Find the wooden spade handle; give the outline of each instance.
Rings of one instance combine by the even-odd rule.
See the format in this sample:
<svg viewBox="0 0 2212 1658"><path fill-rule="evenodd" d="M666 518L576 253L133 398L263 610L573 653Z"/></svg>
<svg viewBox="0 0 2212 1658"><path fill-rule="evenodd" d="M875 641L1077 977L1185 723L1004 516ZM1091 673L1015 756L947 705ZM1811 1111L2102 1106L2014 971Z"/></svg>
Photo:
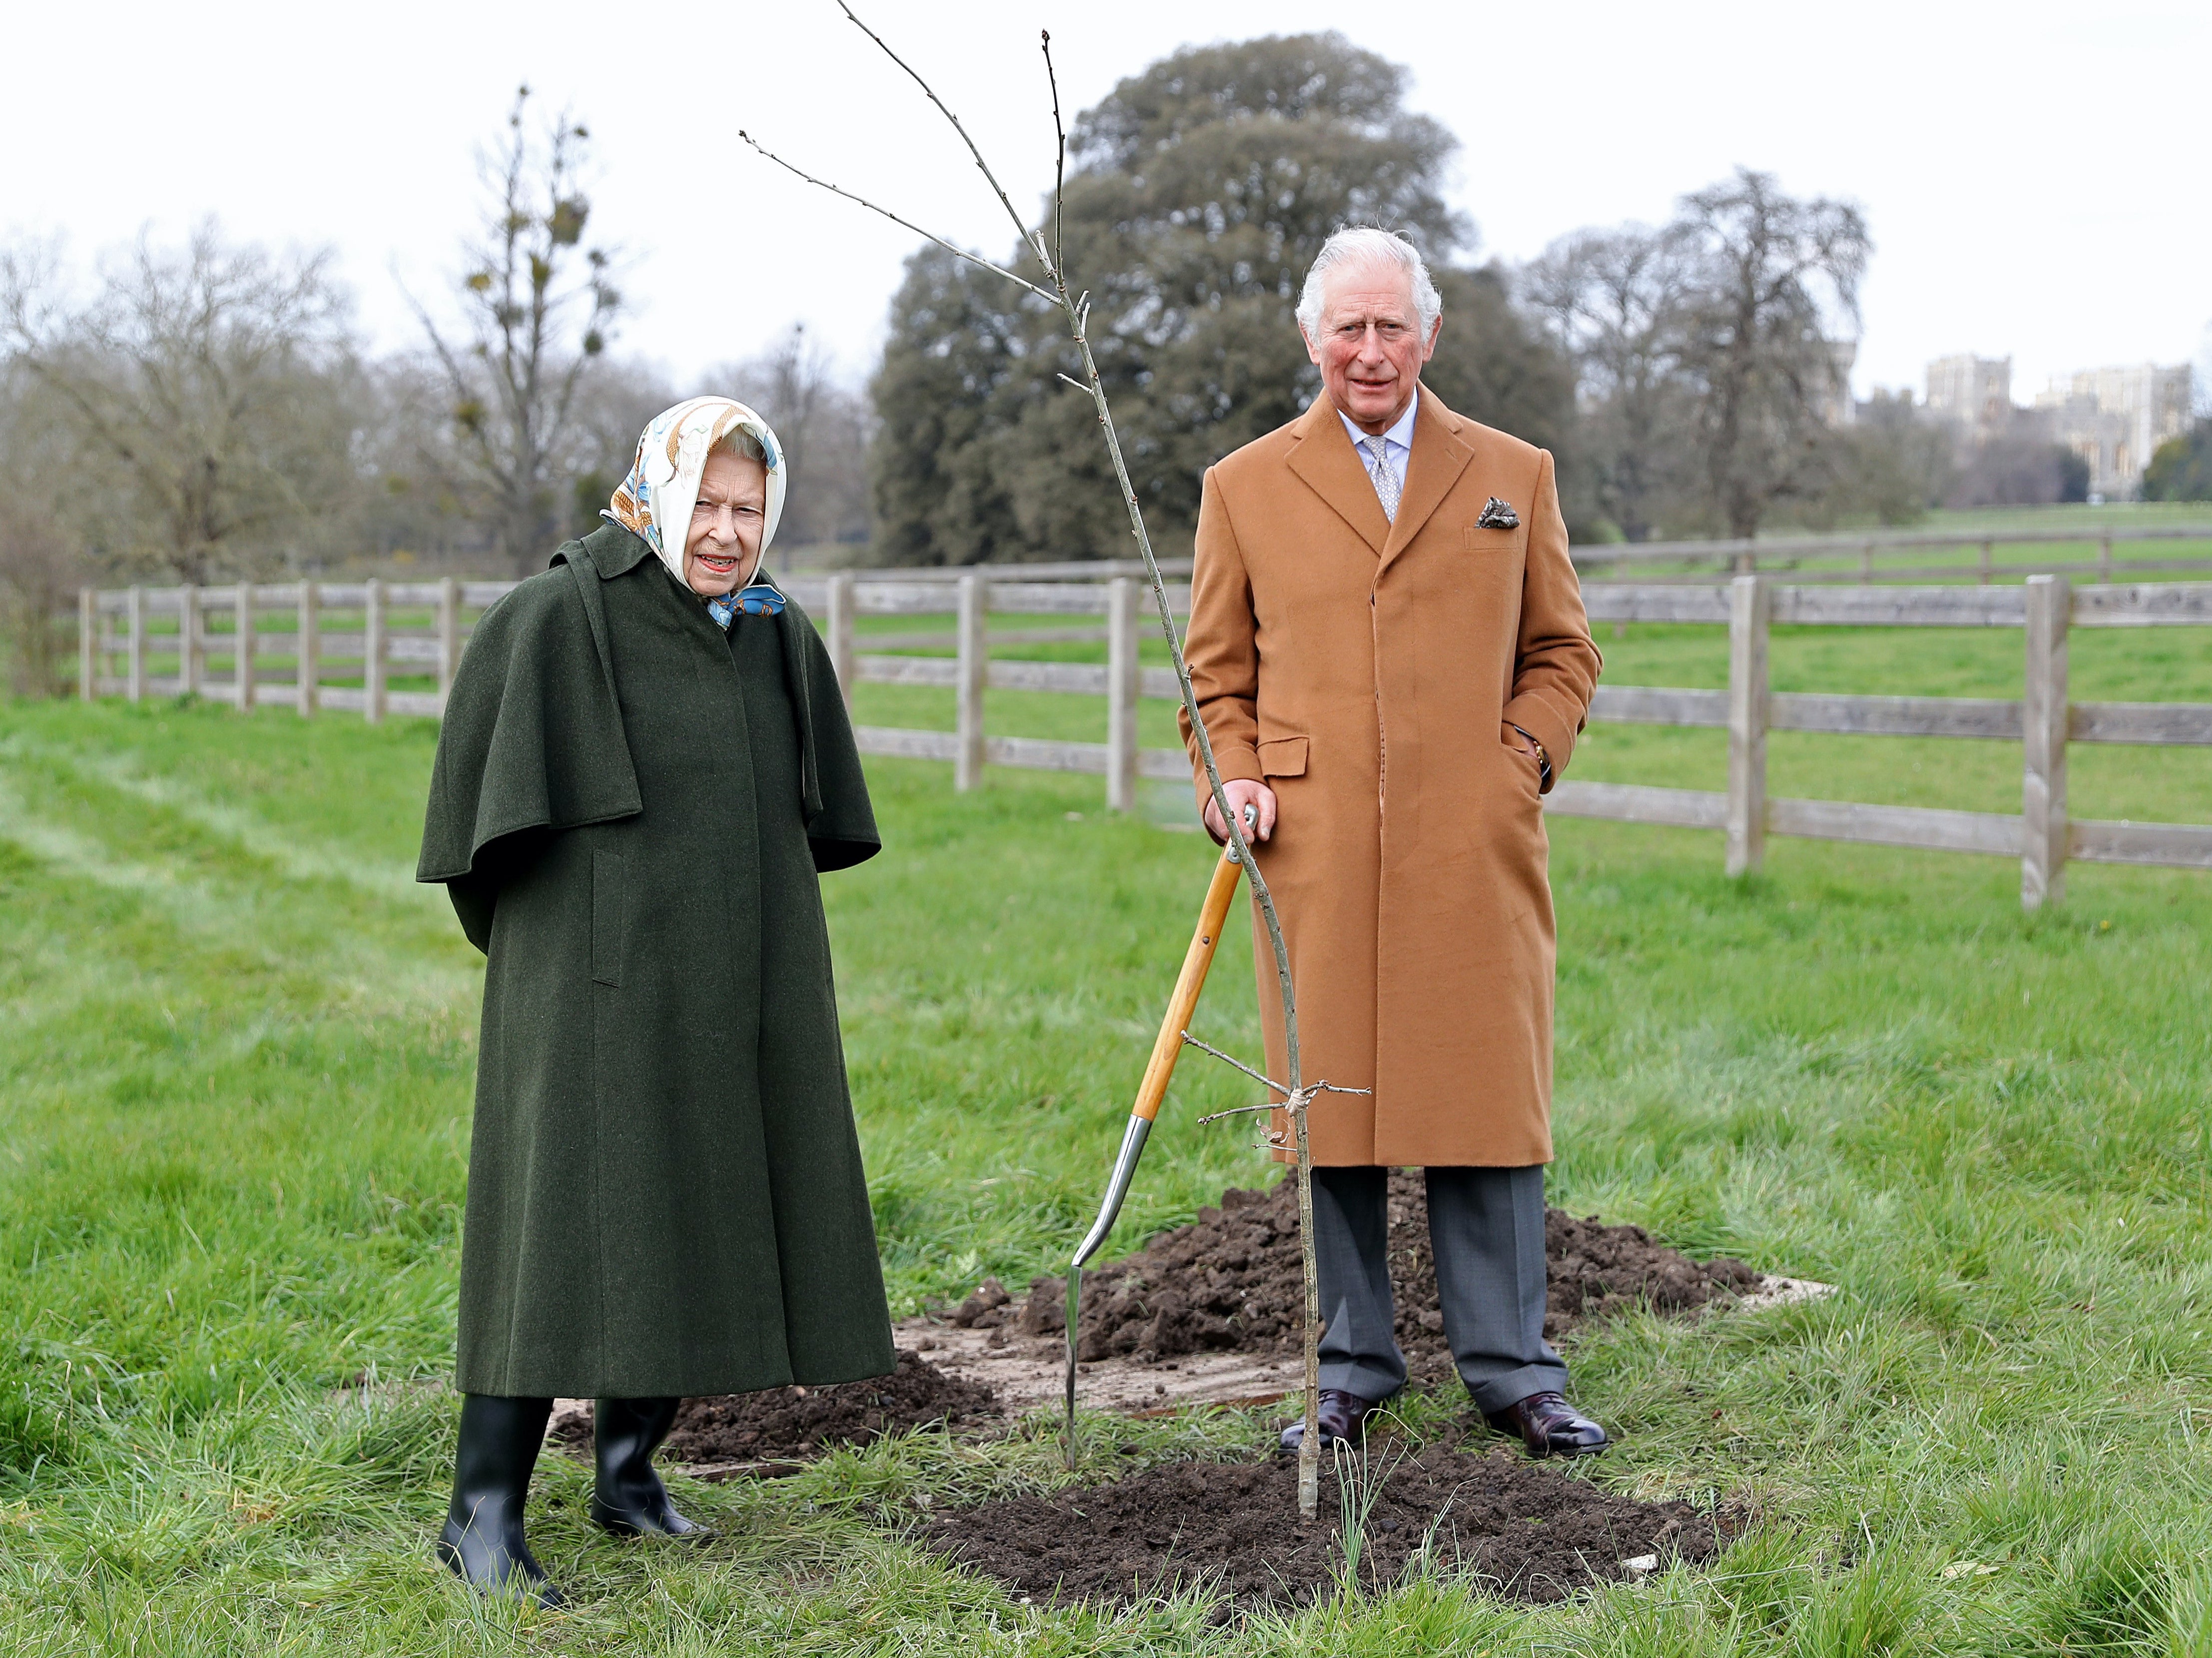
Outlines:
<svg viewBox="0 0 2212 1658"><path fill-rule="evenodd" d="M1155 1119L1182 1048L1182 1035L1189 1023L1218 943L1231 903L1243 872L1231 851L1216 865L1194 935L1189 946L1131 1114L1149 1122Z"/></svg>

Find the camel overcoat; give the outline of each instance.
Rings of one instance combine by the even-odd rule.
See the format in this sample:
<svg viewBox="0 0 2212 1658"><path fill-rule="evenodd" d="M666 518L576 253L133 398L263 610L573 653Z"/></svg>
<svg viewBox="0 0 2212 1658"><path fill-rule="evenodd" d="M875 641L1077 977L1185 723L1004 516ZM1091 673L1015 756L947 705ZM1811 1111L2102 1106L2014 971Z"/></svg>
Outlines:
<svg viewBox="0 0 2212 1658"><path fill-rule="evenodd" d="M1572 568L1549 453L1454 414L1423 388L1398 515L1390 521L1334 407L1324 394L1301 418L1231 454L1206 473L1198 528L1187 657L1223 780L1261 780L1278 793L1280 818L1257 856L1283 921L1297 990L1304 1078L1373 1089L1372 1096L1325 1094L1310 1110L1310 1144L1318 1165L1521 1166L1549 1162L1555 938L1537 762L1500 741L1500 720L1522 726L1544 745L1557 780L1569 763L1601 667ZM1271 1073L1284 1074L1285 1042L1272 955L1255 905L1255 959ZM1477 527L1492 496L1515 508L1516 528Z"/></svg>

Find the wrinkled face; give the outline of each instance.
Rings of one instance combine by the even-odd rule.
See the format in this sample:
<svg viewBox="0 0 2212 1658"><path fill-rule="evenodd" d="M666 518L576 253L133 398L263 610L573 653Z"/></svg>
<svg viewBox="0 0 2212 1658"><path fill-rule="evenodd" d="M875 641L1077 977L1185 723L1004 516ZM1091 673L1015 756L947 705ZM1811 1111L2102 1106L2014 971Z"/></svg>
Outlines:
<svg viewBox="0 0 2212 1658"><path fill-rule="evenodd" d="M750 580L759 562L767 500L767 471L763 462L717 448L707 459L685 542L684 575L690 588L702 598L732 592Z"/></svg>
<svg viewBox="0 0 2212 1658"><path fill-rule="evenodd" d="M1411 274L1389 262L1356 264L1338 267L1324 277L1322 307L1316 330L1305 334L1310 359L1321 368L1324 386L1337 409L1364 429L1378 434L1388 430L1403 414L1414 396L1420 369L1432 354L1442 319L1424 333L1413 296Z"/></svg>

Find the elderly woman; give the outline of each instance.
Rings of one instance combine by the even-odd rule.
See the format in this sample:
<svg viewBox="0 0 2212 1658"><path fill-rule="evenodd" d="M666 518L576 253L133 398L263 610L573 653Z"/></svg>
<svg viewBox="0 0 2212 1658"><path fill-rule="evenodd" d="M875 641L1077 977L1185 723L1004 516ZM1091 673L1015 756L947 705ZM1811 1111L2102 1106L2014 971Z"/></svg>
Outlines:
<svg viewBox="0 0 2212 1658"><path fill-rule="evenodd" d="M463 1404L455 1489L438 1552L471 1585L558 1599L524 1541L524 1497L554 1396L595 1399L595 1521L617 1534L697 1535L650 1466L682 1397L861 1379L891 1371L895 1354L845 1072L817 872L852 866L880 849L852 732L828 654L806 617L759 569L783 505L787 470L772 430L740 403L701 397L654 419L600 529L568 544L482 618L456 678L437 752L417 879L445 884L467 937L488 955L461 1271L457 1369Z"/></svg>

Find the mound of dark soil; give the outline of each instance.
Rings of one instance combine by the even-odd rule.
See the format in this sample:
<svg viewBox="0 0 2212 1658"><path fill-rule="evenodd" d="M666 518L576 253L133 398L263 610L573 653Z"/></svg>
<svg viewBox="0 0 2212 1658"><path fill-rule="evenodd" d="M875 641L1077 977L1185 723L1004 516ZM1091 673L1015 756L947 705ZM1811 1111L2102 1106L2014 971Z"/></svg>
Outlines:
<svg viewBox="0 0 2212 1658"><path fill-rule="evenodd" d="M1296 1461L1279 1456L1263 1463L1230 1466L1183 1462L1158 1467L1112 1485L995 1502L935 1519L921 1540L936 1551L1004 1584L1016 1598L1129 1604L1176 1587L1207 1583L1243 1606L1310 1603L1331 1593L1344 1574L1343 1526L1336 1479L1324 1461L1317 1520L1310 1527L1295 1523ZM1494 1593L1529 1602L1555 1600L1597 1582L1627 1578L1674 1557L1698 1563L1716 1554L1722 1540L1711 1517L1682 1502L1642 1503L1502 1450L1480 1455L1440 1446L1407 1455L1379 1443L1369 1450L1369 1477L1382 1477L1364 1526L1359 1576L1368 1588L1388 1588L1426 1546L1440 1570L1477 1576Z"/></svg>
<svg viewBox="0 0 2212 1658"><path fill-rule="evenodd" d="M836 1445L863 1445L882 1436L998 1414L993 1390L984 1384L948 1376L919 1354L901 1349L895 1372L884 1377L817 1388L792 1386L746 1394L686 1399L662 1453L669 1461L699 1465L809 1459ZM552 1430L556 1440L589 1453L592 1417L588 1409L559 1418Z"/></svg>
<svg viewBox="0 0 2212 1658"><path fill-rule="evenodd" d="M1295 1181L1286 1179L1267 1191L1230 1190L1193 1224L1155 1237L1140 1254L1085 1274L1079 1355L1088 1362L1125 1354L1156 1359L1205 1351L1288 1351L1299 1339L1303 1307ZM1758 1286L1759 1275L1741 1262L1724 1257L1699 1264L1633 1226L1606 1225L1552 1210L1546 1215L1549 1297L1545 1333L1554 1339L1582 1321L1646 1303L1662 1313L1682 1312ZM1424 1181L1418 1174L1400 1169L1390 1175L1389 1205L1391 1267L1395 1287L1397 1335L1415 1382L1435 1382L1451 1376L1428 1232ZM1044 1276L1018 1302L993 1281L951 1313L951 1322L973 1327L1009 1325L1032 1337L1065 1332L1065 1279Z"/></svg>

